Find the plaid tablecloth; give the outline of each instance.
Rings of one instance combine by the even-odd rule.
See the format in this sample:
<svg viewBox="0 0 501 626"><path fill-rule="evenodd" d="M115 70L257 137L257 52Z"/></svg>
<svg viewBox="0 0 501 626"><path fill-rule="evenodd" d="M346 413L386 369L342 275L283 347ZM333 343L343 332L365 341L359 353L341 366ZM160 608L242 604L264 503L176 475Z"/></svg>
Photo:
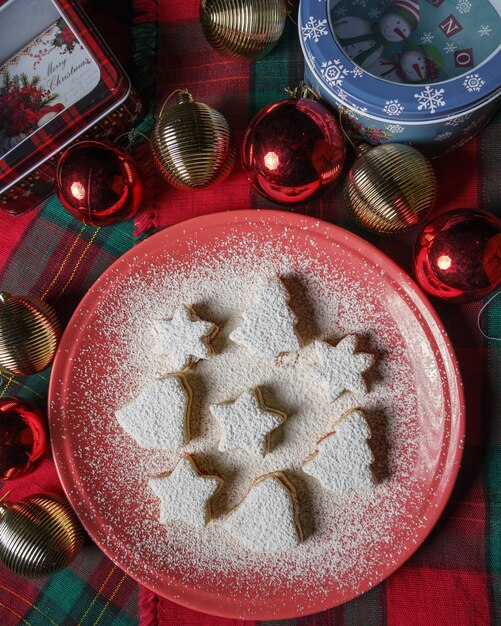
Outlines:
<svg viewBox="0 0 501 626"><path fill-rule="evenodd" d="M284 621L260 622L260 626L378 626L478 626L501 623L501 406L500 397L501 345L481 335L477 323L482 302L462 305L433 302L448 331L459 360L465 387L467 414L466 446L459 478L447 508L426 542L402 568L368 593L340 607L313 616ZM143 146L136 155L144 163L148 192L143 211L135 221L105 228L86 227L69 216L54 197L42 209L17 218L0 214L0 288L15 294L42 296L54 305L64 323L93 282L118 256L153 231L189 217L218 210L273 206L252 193L238 164L224 185L205 192L180 192L168 187L148 166L148 150ZM302 76L303 66L295 24L289 19L283 39L272 53L254 64L221 58L207 46L198 23L198 3L194 0L133 0L130 29L134 45L133 75L151 110L176 88L188 88L196 98L221 110L233 124L238 142L252 116L265 104L284 97L284 88L297 85ZM0 626L30 625L166 626L230 626L241 622L202 615L161 598L141 587L111 562L87 539L83 549L71 566L45 580L19 579L0 564ZM482 134L459 150L434 162L439 180L439 195L436 212L461 207L481 208L501 215L501 115L496 116ZM301 207L300 211L331 221L365 237L410 271L414 235L380 238L357 230L343 204L340 188L329 196ZM117 53L127 60L128 39L121 28L130 15L126 5L116 0L103 3L89 1L99 25ZM0 396L15 395L30 399L36 405L45 408L50 369L27 378L0 376ZM13 498L36 492L59 492L60 488L52 461L47 458L33 475L9 483ZM501 297L488 306L481 319L485 333L499 336L501 328ZM146 132L151 125L151 115L141 126Z"/></svg>

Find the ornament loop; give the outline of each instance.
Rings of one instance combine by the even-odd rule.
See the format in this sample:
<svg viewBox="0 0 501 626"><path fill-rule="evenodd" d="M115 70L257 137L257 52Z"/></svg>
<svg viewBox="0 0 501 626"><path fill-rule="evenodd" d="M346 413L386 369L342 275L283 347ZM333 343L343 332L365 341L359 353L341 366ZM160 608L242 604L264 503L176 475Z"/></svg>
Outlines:
<svg viewBox="0 0 501 626"><path fill-rule="evenodd" d="M489 340L497 341L501 341L501 337L498 337L486 334L482 328L482 318L483 314L489 305L501 294L501 290L499 290L490 297L482 306L478 314L477 319L477 325L479 330L483 337Z"/></svg>
<svg viewBox="0 0 501 626"><path fill-rule="evenodd" d="M189 101L193 101L193 97L187 89L179 89L179 88L172 91L166 99L163 104L160 110L158 117L161 117L166 106L169 101L177 94L178 96L178 103Z"/></svg>
<svg viewBox="0 0 501 626"><path fill-rule="evenodd" d="M339 110L339 115L338 117L340 126L343 134L345 138L355 152L357 156L360 156L370 147L362 142L355 144L350 135L344 126L343 121L347 107L343 105Z"/></svg>
<svg viewBox="0 0 501 626"><path fill-rule="evenodd" d="M311 86L303 81L301 81L296 87L292 88L289 87L285 88L286 93L291 97L297 99L310 99L320 101L321 98L319 92Z"/></svg>
<svg viewBox="0 0 501 626"><path fill-rule="evenodd" d="M294 0L286 0L286 5L287 9L286 10L288 18L289 18L296 27L298 26L298 22L293 17L293 13L297 13Z"/></svg>
<svg viewBox="0 0 501 626"><path fill-rule="evenodd" d="M5 501L9 496L11 494L11 490L9 490L3 494L0 498L0 520L2 519L9 507L9 503Z"/></svg>
<svg viewBox="0 0 501 626"><path fill-rule="evenodd" d="M135 144L139 143L138 137L145 141L149 143L150 139L144 134L140 132L133 128L129 131L123 133L116 138L115 143L119 144L119 143L125 136L128 139L127 144L124 148L125 152L132 153Z"/></svg>

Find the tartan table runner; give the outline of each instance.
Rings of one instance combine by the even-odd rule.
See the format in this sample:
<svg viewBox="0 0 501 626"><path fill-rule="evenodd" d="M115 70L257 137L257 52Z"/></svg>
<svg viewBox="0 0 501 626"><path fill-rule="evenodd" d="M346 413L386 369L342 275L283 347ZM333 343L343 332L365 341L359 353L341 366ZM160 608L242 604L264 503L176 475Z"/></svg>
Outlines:
<svg viewBox="0 0 501 626"><path fill-rule="evenodd" d="M459 477L446 511L421 548L393 575L369 592L342 606L313 616L264 622L230 620L204 615L173 603L140 586L99 551L89 538L71 566L44 580L19 579L0 564L0 626L47 625L236 626L297 626L370 625L412 626L501 624L501 406L500 397L501 345L483 337L476 324L483 302L460 305L433 301L457 353L465 387L467 415L465 451ZM150 167L147 146L140 147L137 156L145 165L147 193L142 213L132 222L101 228L85 226L68 215L53 196L42 209L17 218L0 214L0 288L15 294L42 296L54 305L64 325L86 291L113 260L151 232L190 217L219 210L259 207L277 208L252 192L238 163L222 186L202 192L182 192L169 187ZM285 96L284 88L296 85L302 79L303 67L296 27L290 19L278 47L257 63L228 60L209 49L198 24L198 3L194 0L134 0L132 34L134 39L135 81L152 110L176 88L188 88L195 98L219 109L234 127L237 143L253 115L264 105ZM481 208L501 215L501 115L497 115L479 136L451 154L434 161L439 183L438 211L462 207ZM358 230L347 213L339 186L333 193L296 210L338 224L366 238L410 272L414 234L383 238ZM45 408L50 369L36 375L24 378L0 375L0 396L17 395ZM46 459L34 474L8 483L14 498L37 492L62 492L51 459ZM487 307L480 320L485 334L501 335L501 297ZM112 0L107 3L108 23L124 12L122 3ZM115 35L110 42L117 52L123 52L126 42ZM149 114L141 127L146 132L152 123Z"/></svg>

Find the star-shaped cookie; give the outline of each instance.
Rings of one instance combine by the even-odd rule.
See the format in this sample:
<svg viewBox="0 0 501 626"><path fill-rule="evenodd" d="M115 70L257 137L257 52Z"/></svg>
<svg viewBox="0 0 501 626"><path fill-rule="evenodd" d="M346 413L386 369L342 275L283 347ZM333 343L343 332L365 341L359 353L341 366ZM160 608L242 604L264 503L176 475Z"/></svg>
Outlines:
<svg viewBox="0 0 501 626"><path fill-rule="evenodd" d="M300 342L295 329L297 318L288 306L289 294L279 277L275 277L265 285L254 304L243 313L243 323L229 334L231 340L247 348L249 352L260 357L278 357L280 354L300 349Z"/></svg>
<svg viewBox="0 0 501 626"><path fill-rule="evenodd" d="M167 524L174 522L187 522L197 526L204 527L210 519L211 514L209 501L223 481L218 476L201 474L195 462L191 456L187 455L180 459L172 473L158 476L150 479L148 484L160 500L160 523Z"/></svg>
<svg viewBox="0 0 501 626"><path fill-rule="evenodd" d="M202 359L208 359L214 352L209 340L217 333L218 328L215 324L199 319L191 308L183 306L176 309L171 320L157 320L154 324L154 328L157 334L157 339L154 349L157 354L168 355L170 371L182 371Z"/></svg>
<svg viewBox="0 0 501 626"><path fill-rule="evenodd" d="M224 527L241 543L254 552L271 552L292 549L301 543L303 535L298 515L298 509L297 496L294 487L282 472L273 472L257 479L242 502L229 513L224 521Z"/></svg>
<svg viewBox="0 0 501 626"><path fill-rule="evenodd" d="M189 415L191 404L192 392L182 373L155 380L148 386L133 400L128 404L116 410L115 414L119 423L126 432L135 439L140 446L150 449L174 449L184 446L189 440Z"/></svg>
<svg viewBox="0 0 501 626"><path fill-rule="evenodd" d="M210 410L222 427L223 432L219 445L219 451L225 451L235 449L242 449L264 457L269 447L269 433L283 423L288 416L284 413L265 406L259 389L255 388L246 391L233 402L226 402L210 406Z"/></svg>
<svg viewBox="0 0 501 626"><path fill-rule="evenodd" d="M367 393L367 384L362 374L374 363L374 355L366 353L355 353L357 339L356 335L346 335L335 347L319 339L314 343L319 362L311 370L310 377L321 385L329 402L333 402L346 390L359 394Z"/></svg>

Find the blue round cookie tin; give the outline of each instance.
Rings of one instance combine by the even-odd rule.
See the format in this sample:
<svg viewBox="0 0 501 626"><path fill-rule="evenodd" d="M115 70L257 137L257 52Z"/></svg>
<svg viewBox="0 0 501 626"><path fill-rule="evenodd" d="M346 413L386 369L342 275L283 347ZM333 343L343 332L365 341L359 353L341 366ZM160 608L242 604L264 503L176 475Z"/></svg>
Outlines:
<svg viewBox="0 0 501 626"><path fill-rule="evenodd" d="M305 81L317 90L325 101L343 111L343 123L359 133L368 143L405 142L420 148L429 156L439 156L467 142L486 124L501 101L501 0L301 0L299 11L299 33L305 61Z"/></svg>

